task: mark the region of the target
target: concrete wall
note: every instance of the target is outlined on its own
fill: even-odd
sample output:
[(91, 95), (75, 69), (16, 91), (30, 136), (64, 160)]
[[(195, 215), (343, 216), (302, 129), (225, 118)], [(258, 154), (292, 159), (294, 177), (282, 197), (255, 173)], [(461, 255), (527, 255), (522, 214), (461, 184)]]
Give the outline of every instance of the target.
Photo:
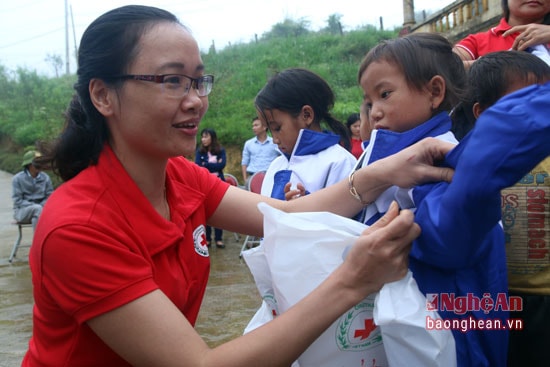
[(469, 34), (484, 31), (498, 24), (502, 15), (501, 0), (458, 0), (428, 17), (423, 23), (416, 24), (410, 28), (409, 32), (436, 32), (445, 34), (451, 42), (456, 42)]

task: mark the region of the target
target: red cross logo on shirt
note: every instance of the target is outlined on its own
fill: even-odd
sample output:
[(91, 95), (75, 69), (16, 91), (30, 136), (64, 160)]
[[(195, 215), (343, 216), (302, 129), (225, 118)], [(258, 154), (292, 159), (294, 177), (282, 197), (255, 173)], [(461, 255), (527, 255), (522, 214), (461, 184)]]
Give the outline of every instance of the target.
[(364, 329), (356, 329), (354, 335), (355, 338), (359, 337), (362, 340), (366, 339), (371, 333), (372, 331), (376, 329), (376, 324), (375, 324), (373, 319), (365, 319), (364, 324)]
[(200, 237), (201, 239), (201, 243), (200, 241), (201, 246), (207, 247), (208, 241), (206, 239), (206, 234), (203, 232)]

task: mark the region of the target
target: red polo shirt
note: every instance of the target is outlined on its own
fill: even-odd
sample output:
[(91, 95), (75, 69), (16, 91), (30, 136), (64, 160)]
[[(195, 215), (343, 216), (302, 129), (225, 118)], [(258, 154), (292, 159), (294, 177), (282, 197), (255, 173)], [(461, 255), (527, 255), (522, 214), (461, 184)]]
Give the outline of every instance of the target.
[(171, 210), (171, 221), (166, 220), (158, 214), (125, 170), (109, 146), (105, 146), (97, 165), (89, 167), (53, 192), (44, 209), (34, 239), (29, 258), (34, 289), (33, 332), (22, 366), (127, 366), (128, 364), (104, 344), (85, 323), (89, 320), (132, 301), (156, 289), (163, 291), (193, 325), (196, 320), (207, 283), (210, 264), (205, 238), (205, 221), (216, 209), (229, 185), (183, 157), (169, 160), (166, 176), (167, 196)]
[(505, 37), (501, 35), (512, 27), (506, 22), (505, 18), (501, 18), (500, 23), (486, 32), (482, 32), (469, 35), (457, 43), (455, 46), (463, 49), (468, 52), (472, 59), (475, 60), (484, 55), (491, 52), (510, 50), (518, 33)]

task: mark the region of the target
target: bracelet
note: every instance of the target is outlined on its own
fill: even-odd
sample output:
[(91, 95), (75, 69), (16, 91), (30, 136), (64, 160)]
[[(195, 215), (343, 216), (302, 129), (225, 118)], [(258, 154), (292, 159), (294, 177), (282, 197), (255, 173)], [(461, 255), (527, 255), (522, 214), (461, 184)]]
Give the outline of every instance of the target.
[(357, 191), (353, 184), (354, 176), (357, 171), (354, 171), (349, 175), (348, 180), (348, 185), (350, 194), (364, 206), (370, 205), (373, 202), (364, 202), (360, 195)]

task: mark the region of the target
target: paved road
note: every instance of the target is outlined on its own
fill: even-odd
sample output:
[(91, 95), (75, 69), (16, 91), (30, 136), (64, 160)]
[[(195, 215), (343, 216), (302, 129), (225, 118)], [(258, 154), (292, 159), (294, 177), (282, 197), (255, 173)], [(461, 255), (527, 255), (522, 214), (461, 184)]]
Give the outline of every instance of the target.
[[(225, 232), (224, 237), (226, 249), (212, 248), (210, 252), (212, 267), (205, 298), (196, 326), (197, 330), (211, 347), (216, 346), (240, 335), (261, 302), (249, 270), (239, 256), (243, 236), (236, 240), (233, 233)], [(26, 350), (32, 330), (32, 293), (31, 276), (28, 264), (28, 247), (20, 249), (15, 260), (10, 264), (8, 259), (17, 234), (17, 227), (12, 224), (11, 174), (0, 171), (0, 367), (18, 367)], [(23, 245), (30, 245), (32, 238), (32, 229), (24, 228)]]

